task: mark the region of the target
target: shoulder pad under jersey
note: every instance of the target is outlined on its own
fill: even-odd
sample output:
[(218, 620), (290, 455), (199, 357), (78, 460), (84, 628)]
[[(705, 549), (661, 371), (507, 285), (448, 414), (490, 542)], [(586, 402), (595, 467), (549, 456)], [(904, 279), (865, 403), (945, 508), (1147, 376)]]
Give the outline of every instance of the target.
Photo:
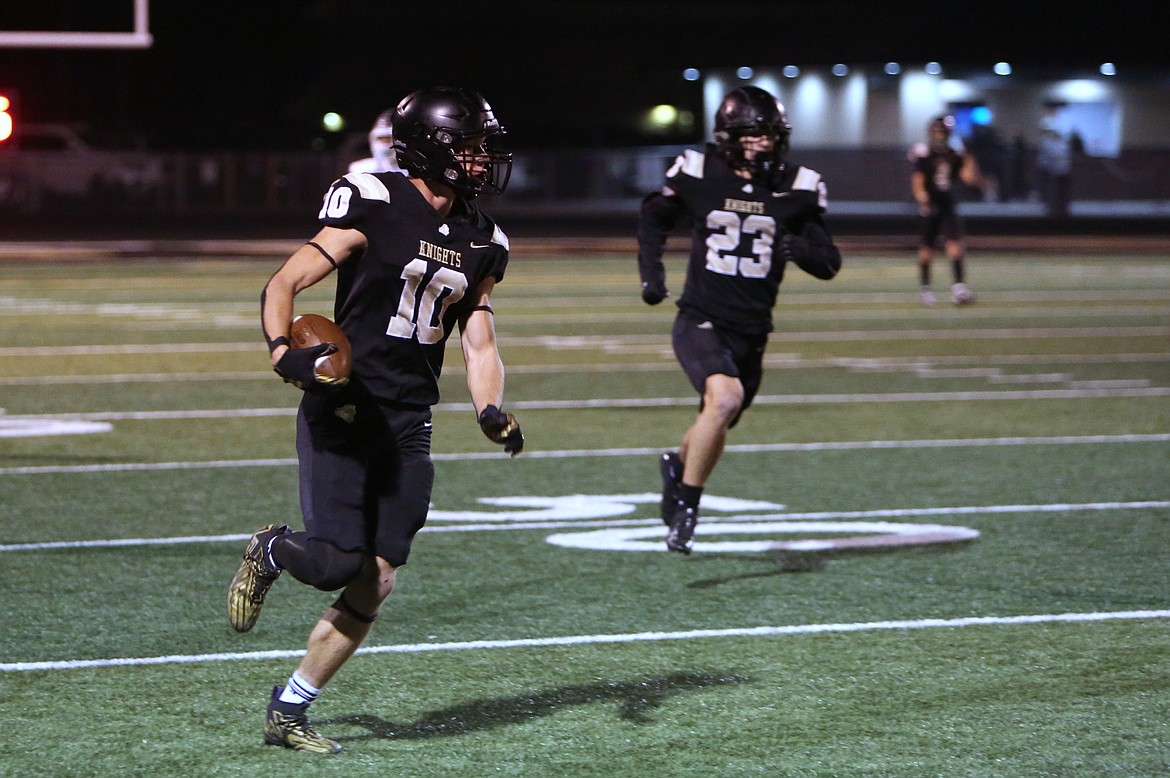
[(390, 198), (389, 192), (385, 184), (372, 173), (368, 172), (352, 172), (347, 174), (342, 178), (354, 186), (363, 199), (379, 200), (385, 202), (389, 202)]
[(493, 234), (490, 241), (499, 245), (506, 251), (510, 251), (510, 246), (508, 237), (498, 225), (493, 225)]
[(683, 175), (699, 179), (703, 178), (704, 171), (705, 153), (691, 149), (686, 149), (683, 154), (678, 156), (666, 175), (667, 180)]
[(827, 189), (820, 173), (814, 170), (801, 166), (799, 166), (790, 188), (794, 191), (807, 191), (816, 193), (818, 205), (823, 210), (827, 210)]

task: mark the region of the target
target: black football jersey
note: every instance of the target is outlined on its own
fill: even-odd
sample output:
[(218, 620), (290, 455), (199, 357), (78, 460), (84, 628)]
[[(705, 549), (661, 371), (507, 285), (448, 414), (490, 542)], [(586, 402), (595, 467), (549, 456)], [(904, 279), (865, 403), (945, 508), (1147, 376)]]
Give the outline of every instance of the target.
[(799, 235), (806, 221), (821, 223), (827, 202), (826, 186), (817, 172), (801, 166), (788, 165), (766, 182), (738, 177), (725, 160), (712, 153), (709, 145), (706, 153), (687, 149), (667, 172), (665, 193), (681, 200), (693, 223), (692, 247), (684, 289), (677, 303), (679, 309), (743, 332), (769, 332), (772, 328), (772, 312), (786, 263), (772, 250), (786, 231)]
[(366, 236), (368, 245), (360, 255), (352, 256), (338, 268), (334, 318), (348, 336), (352, 347), (351, 381), (355, 389), (388, 404), (432, 405), (439, 400), (438, 379), (442, 369), (446, 342), (460, 319), (478, 302), (474, 292), (485, 278), (503, 279), (509, 251), (508, 238), (473, 202), (460, 198), (447, 218), (438, 213), (406, 177), (395, 173), (351, 173), (333, 183), (326, 196), (318, 218), (324, 226), (358, 229)]
[(952, 148), (937, 150), (924, 143), (919, 143), (912, 148), (910, 155), (914, 170), (924, 174), (926, 191), (932, 203), (939, 205), (948, 205), (954, 203), (954, 193), (964, 159), (964, 155)]

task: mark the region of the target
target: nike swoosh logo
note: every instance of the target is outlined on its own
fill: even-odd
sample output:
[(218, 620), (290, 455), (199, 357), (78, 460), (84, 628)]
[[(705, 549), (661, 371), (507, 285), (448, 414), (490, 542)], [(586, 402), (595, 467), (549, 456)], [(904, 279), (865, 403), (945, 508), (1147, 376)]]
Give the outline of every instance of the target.
[(470, 246), (473, 249), (482, 249), (489, 248), (491, 244), (479, 244), (471, 241)]
[(786, 191), (787, 192), (773, 192), (772, 195), (774, 198), (787, 196), (791, 193)]

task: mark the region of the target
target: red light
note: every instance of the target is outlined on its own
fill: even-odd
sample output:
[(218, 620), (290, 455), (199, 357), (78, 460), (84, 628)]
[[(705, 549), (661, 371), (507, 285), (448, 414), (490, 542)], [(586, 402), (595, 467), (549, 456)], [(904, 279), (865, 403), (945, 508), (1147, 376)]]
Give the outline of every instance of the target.
[(11, 101), (6, 95), (0, 94), (0, 143), (8, 140), (12, 135), (14, 126), (12, 117), (9, 111), (11, 105)]

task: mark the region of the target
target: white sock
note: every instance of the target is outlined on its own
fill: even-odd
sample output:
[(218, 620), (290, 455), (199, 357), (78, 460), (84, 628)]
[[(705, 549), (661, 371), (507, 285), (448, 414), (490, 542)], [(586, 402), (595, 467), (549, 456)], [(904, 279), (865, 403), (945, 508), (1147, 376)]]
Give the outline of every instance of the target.
[(280, 701), (297, 704), (305, 704), (312, 703), (322, 691), (308, 683), (298, 672), (294, 672), (287, 682), (279, 697)]

